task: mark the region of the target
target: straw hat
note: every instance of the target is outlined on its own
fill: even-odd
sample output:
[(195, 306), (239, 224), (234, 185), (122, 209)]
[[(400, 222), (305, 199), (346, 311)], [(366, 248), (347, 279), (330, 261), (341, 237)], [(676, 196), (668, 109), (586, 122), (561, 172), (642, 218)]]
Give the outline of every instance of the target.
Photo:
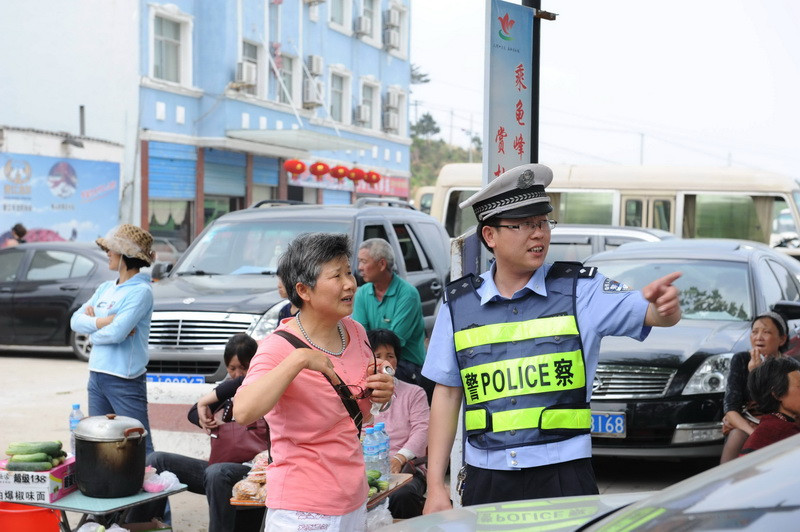
[(112, 251), (128, 257), (141, 259), (149, 265), (154, 261), (154, 254), (152, 248), (153, 239), (150, 233), (136, 226), (129, 224), (122, 224), (110, 230), (105, 237), (96, 239), (96, 244), (104, 251)]

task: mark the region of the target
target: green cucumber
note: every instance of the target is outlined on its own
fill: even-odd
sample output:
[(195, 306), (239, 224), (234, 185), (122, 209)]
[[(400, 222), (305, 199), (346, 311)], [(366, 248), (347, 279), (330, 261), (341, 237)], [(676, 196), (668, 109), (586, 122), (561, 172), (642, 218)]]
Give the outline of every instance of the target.
[(48, 461), (52, 460), (48, 454), (41, 452), (37, 452), (30, 454), (15, 454), (10, 457), (9, 462), (41, 462)]
[(53, 466), (51, 461), (42, 461), (40, 462), (8, 462), (6, 466), (6, 470), (11, 471), (25, 471), (29, 472), (42, 471), (49, 471)]
[(23, 454), (44, 453), (50, 456), (58, 456), (62, 450), (62, 443), (59, 441), (40, 441), (38, 442), (18, 442), (10, 443), (6, 452), (6, 454), (11, 455)]

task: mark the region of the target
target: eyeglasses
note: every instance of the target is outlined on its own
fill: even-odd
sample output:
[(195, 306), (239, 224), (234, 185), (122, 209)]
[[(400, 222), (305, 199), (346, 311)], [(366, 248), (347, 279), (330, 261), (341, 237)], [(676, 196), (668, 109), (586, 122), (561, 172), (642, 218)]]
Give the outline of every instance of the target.
[[(332, 385), (340, 397), (344, 399), (356, 400), (365, 399), (371, 396), (373, 390), (370, 388), (365, 388), (355, 385), (346, 385), (339, 375), (334, 372), (340, 384), (334, 384), (328, 376), (323, 374)], [(372, 353), (374, 364), (374, 374), (377, 374), (377, 357), (373, 351)]]
[(523, 229), (528, 234), (532, 233), (536, 230), (551, 231), (556, 225), (558, 221), (547, 219), (543, 220), (521, 222), (518, 224), (495, 224), (491, 227), (506, 228), (518, 231)]

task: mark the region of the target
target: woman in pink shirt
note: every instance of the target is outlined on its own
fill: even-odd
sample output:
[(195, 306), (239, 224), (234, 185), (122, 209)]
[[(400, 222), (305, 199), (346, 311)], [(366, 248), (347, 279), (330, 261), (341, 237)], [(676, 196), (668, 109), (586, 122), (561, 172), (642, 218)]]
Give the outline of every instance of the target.
[[(384, 404), (390, 400), (394, 389), (393, 378), (377, 369), (362, 326), (350, 319), (356, 284), (350, 265), (351, 242), (347, 236), (340, 234), (313, 233), (299, 236), (290, 244), (280, 260), (279, 271), (290, 300), (301, 311), (293, 318), (284, 320), (272, 334), (262, 340), (245, 379), (234, 400), (234, 417), (240, 424), (249, 424), (263, 415), (270, 426), (273, 462), (267, 470), (266, 531), (291, 531), (305, 529), (336, 531), (365, 530), (367, 487), (364, 462), (356, 422), (360, 423), (360, 415), (368, 416), (371, 402)], [(348, 412), (347, 401), (354, 412)]]
[[(395, 389), (391, 408), (375, 415), (375, 422), (383, 422), (390, 439), (390, 464), (392, 473), (406, 472), (415, 474), (411, 481), (391, 495), (389, 499), (389, 510), (394, 518), (405, 519), (421, 515), (425, 500), (424, 496), (427, 486), (424, 465), (416, 466), (426, 455), (430, 410), (425, 390), (419, 386), (395, 379)], [(385, 329), (368, 330), (367, 336), (377, 359), (388, 362), (393, 368), (397, 367), (398, 359), (402, 358), (400, 340), (393, 331)]]

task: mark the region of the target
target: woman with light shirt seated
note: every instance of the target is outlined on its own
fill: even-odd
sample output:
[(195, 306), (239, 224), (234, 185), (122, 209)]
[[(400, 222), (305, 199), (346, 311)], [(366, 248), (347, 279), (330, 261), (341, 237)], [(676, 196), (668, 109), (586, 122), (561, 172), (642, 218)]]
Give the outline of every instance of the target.
[[(414, 475), (411, 481), (391, 495), (389, 499), (389, 509), (393, 517), (404, 519), (421, 515), (425, 500), (424, 496), (427, 486), (424, 465), (414, 465), (426, 457), (426, 451), (430, 411), (425, 390), (419, 386), (395, 379), (395, 390), (390, 409), (375, 415), (375, 423), (383, 422), (390, 439), (391, 473), (410, 472)], [(368, 339), (377, 358), (388, 362), (394, 370), (402, 357), (400, 341), (395, 333), (386, 329), (375, 329), (367, 332)]]

